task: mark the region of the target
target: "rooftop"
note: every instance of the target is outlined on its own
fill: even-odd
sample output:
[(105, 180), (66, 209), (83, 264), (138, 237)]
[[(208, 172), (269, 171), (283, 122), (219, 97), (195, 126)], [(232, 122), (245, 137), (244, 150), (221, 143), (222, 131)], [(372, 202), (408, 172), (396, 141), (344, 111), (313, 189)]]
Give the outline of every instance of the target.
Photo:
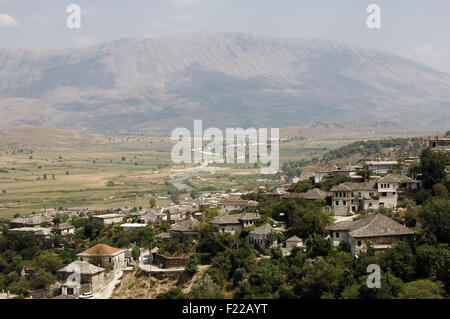
[(100, 215), (93, 215), (92, 217), (103, 219), (116, 218), (125, 217), (125, 215), (123, 214), (104, 214)]
[(171, 229), (171, 231), (181, 231), (179, 232), (188, 231), (197, 231), (198, 220), (192, 217), (190, 217), (186, 219), (173, 226)]
[(78, 260), (73, 262), (65, 267), (59, 270), (59, 272), (65, 272), (69, 273), (80, 272), (80, 274), (86, 274), (93, 275), (104, 271), (106, 269), (99, 267), (98, 267), (87, 262), (83, 261), (78, 261)]
[(386, 216), (381, 214), (372, 214), (364, 218), (356, 221), (345, 221), (336, 223), (332, 225), (327, 229), (337, 231), (348, 231), (350, 236), (357, 238), (360, 237), (375, 237), (395, 235), (412, 235), (416, 233), (405, 226)]
[(254, 230), (250, 232), (250, 234), (261, 235), (267, 235), (273, 232), (273, 229), (271, 225), (269, 224), (265, 224), (263, 225), (258, 227)]
[(113, 255), (122, 251), (121, 249), (116, 248), (103, 244), (98, 244), (78, 254), (79, 255)]

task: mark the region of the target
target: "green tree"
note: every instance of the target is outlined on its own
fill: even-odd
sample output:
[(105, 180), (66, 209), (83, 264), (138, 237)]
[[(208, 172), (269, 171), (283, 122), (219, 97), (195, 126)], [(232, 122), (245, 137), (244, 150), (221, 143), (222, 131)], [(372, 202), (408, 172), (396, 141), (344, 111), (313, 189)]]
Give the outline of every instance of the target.
[(426, 279), (422, 279), (415, 281), (409, 282), (404, 285), (403, 289), (399, 295), (398, 299), (445, 299), (445, 292), (443, 288), (444, 285), (440, 282), (434, 282), (430, 280)]
[(427, 240), (434, 242), (450, 243), (450, 199), (440, 199), (434, 199), (426, 203), (422, 208), (419, 215), (419, 219), (422, 221), (424, 233)]
[(331, 245), (330, 241), (325, 239), (321, 236), (317, 234), (312, 234), (305, 242), (305, 243), (307, 247), (307, 253), (310, 258), (314, 258), (320, 256), (327, 256), (331, 251)]
[(437, 152), (431, 150), (431, 148), (427, 148), (422, 151), (421, 156), (421, 168), (422, 178), (424, 185), (424, 189), (432, 189), (433, 185), (440, 183), (445, 184), (446, 178), (446, 164), (448, 160), (448, 157), (446, 153), (441, 151)]
[(194, 282), (188, 295), (189, 298), (194, 299), (222, 299), (223, 295), (220, 286), (213, 282), (209, 275), (205, 274), (202, 278)]
[(136, 261), (138, 261), (140, 257), (141, 253), (140, 248), (138, 246), (134, 246), (136, 247), (133, 247), (132, 252), (132, 258)]

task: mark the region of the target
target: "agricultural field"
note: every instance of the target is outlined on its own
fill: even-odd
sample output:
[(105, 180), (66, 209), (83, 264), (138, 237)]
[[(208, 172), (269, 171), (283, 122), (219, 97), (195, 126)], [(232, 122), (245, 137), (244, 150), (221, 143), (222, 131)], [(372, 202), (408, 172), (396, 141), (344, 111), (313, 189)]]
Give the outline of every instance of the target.
[[(150, 198), (174, 192), (176, 188), (168, 182), (185, 174), (196, 167), (192, 164), (174, 166), (170, 158), (170, 153), (174, 142), (167, 137), (106, 137), (102, 139), (96, 138), (96, 144), (84, 144), (86, 136), (83, 141), (70, 147), (65, 143), (57, 143), (53, 147), (49, 140), (46, 145), (41, 139), (37, 147), (15, 143), (7, 149), (3, 148), (0, 152), (0, 218), (10, 218), (17, 214), (26, 214), (48, 208), (91, 208), (100, 209), (126, 207), (148, 207)], [(280, 185), (279, 176), (259, 175), (260, 169), (253, 164), (213, 164), (206, 170), (201, 170), (184, 181), (190, 189), (205, 190), (253, 189), (262, 186), (270, 188)], [(341, 138), (303, 139), (283, 140), (280, 145), (280, 166), (284, 162), (318, 157), (330, 150), (357, 140), (353, 135), (351, 139)], [(170, 204), (170, 200), (157, 201), (157, 205), (166, 206)]]

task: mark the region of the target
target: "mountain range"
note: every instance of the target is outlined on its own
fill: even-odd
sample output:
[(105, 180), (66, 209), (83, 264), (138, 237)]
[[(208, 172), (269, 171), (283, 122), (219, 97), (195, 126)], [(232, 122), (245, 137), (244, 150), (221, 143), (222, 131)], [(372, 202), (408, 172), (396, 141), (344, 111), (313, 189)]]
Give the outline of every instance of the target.
[(236, 33), (200, 32), (167, 37), (147, 39), (122, 39), (85, 48), (75, 49), (35, 51), (26, 49), (0, 48), (0, 129), (29, 125), (84, 130), (103, 133), (120, 133), (165, 134), (177, 127), (192, 127), (194, 119), (203, 119), (203, 127), (279, 127), (303, 125), (321, 122), (369, 124), (386, 121), (409, 129), (447, 129), (450, 122), (450, 75), (401, 57), (372, 49), (355, 47), (333, 41), (267, 37)]

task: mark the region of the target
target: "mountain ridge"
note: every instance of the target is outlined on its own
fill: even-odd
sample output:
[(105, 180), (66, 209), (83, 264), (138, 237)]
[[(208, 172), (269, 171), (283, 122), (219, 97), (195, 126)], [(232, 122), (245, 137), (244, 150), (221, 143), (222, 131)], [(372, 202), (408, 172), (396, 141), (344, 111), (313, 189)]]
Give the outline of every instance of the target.
[(145, 39), (125, 38), (80, 49), (69, 49), (36, 51), (25, 49), (0, 49), (0, 129), (24, 125), (37, 125), (86, 130), (105, 133), (138, 131), (151, 133), (168, 132), (177, 126), (190, 127), (194, 119), (203, 119), (205, 125), (223, 128), (241, 126), (279, 127), (311, 124), (315, 122), (354, 122), (365, 124), (389, 120), (404, 126), (444, 128), (450, 119), (450, 75), (398, 56), (367, 48), (357, 48), (334, 41), (268, 37), (237, 33), (200, 32), (160, 38)]

